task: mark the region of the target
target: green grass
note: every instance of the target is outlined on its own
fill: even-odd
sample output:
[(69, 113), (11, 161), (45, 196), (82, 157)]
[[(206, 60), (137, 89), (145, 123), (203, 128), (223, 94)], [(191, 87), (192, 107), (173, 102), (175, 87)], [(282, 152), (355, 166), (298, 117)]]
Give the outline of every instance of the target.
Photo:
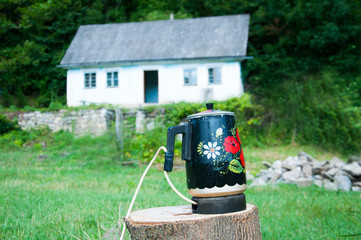
[[(109, 230), (117, 226), (119, 220), (126, 212), (141, 175), (145, 168), (144, 164), (131, 167), (124, 167), (118, 162), (112, 137), (106, 136), (95, 138), (74, 138), (66, 133), (54, 135), (49, 141), (45, 149), (36, 144), (20, 147), (10, 143), (0, 144), (0, 239), (99, 239)], [(277, 186), (255, 187), (246, 190), (247, 201), (258, 206), (260, 213), (261, 228), (264, 239), (335, 239), (337, 235), (359, 233), (361, 229), (347, 217), (347, 211), (360, 211), (361, 201), (360, 193), (329, 192), (316, 187), (298, 188), (293, 185), (279, 185)], [(154, 166), (147, 176), (136, 201), (133, 210), (163, 206), (188, 204), (174, 194), (168, 185), (159, 166)], [(312, 154), (318, 159), (331, 158), (332, 154), (311, 147), (295, 146), (280, 146), (266, 149), (247, 147), (245, 153), (247, 164), (255, 171), (261, 168), (261, 160), (272, 161), (297, 154), (298, 150), (303, 150)], [(173, 183), (182, 193), (186, 194), (185, 170), (178, 170), (170, 174)]]

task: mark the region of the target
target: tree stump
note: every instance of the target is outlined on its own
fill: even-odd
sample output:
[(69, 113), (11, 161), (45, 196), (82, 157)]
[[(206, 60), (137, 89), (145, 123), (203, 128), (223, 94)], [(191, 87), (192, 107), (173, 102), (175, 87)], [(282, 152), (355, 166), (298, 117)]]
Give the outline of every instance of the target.
[(255, 205), (247, 204), (247, 209), (243, 211), (224, 214), (215, 214), (209, 215), (192, 213), (191, 205), (167, 207), (162, 207), (142, 210), (131, 213), (129, 217), (125, 219), (126, 225), (131, 235), (132, 239), (179, 239), (206, 239), (204, 240), (221, 239), (229, 240), (236, 239), (250, 239), (254, 240), (262, 238), (260, 227), (258, 208)]

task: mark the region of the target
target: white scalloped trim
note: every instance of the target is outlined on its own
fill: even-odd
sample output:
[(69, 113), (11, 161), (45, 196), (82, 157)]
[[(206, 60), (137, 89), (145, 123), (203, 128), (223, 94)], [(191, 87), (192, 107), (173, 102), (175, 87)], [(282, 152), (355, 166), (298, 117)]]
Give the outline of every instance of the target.
[(188, 189), (188, 193), (193, 196), (196, 197), (210, 197), (223, 196), (234, 195), (239, 194), (243, 192), (247, 189), (247, 185), (245, 184), (239, 185), (241, 184), (236, 184), (233, 186), (226, 185), (222, 187), (218, 187), (199, 189), (200, 188), (192, 189)]

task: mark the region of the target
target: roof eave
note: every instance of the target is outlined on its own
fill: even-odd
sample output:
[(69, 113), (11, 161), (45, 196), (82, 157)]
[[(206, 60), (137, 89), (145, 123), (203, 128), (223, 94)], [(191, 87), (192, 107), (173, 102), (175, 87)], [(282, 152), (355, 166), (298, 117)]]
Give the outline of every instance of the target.
[(166, 64), (170, 64), (191, 63), (195, 63), (207, 61), (212, 62), (236, 61), (240, 61), (254, 58), (250, 56), (223, 56), (221, 57), (212, 57), (194, 58), (190, 58), (168, 59), (155, 59), (139, 60), (119, 61), (97, 62), (70, 63), (57, 65), (57, 67), (66, 69), (81, 68), (93, 68), (103, 66), (101, 67), (116, 66), (120, 66), (118, 65), (125, 66), (143, 65)]

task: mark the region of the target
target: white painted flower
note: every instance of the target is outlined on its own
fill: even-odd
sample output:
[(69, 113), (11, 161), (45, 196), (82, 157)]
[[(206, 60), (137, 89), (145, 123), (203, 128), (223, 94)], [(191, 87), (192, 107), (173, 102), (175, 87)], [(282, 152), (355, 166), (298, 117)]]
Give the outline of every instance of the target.
[(208, 146), (206, 143), (204, 146), (205, 151), (202, 153), (205, 155), (207, 155), (207, 159), (210, 159), (212, 157), (214, 160), (216, 157), (216, 155), (220, 155), (219, 150), (222, 148), (219, 146), (217, 146), (217, 142), (214, 142), (213, 144), (210, 142), (208, 142)]
[(222, 128), (218, 128), (216, 131), (216, 137), (218, 137), (222, 135), (223, 133), (223, 132)]

